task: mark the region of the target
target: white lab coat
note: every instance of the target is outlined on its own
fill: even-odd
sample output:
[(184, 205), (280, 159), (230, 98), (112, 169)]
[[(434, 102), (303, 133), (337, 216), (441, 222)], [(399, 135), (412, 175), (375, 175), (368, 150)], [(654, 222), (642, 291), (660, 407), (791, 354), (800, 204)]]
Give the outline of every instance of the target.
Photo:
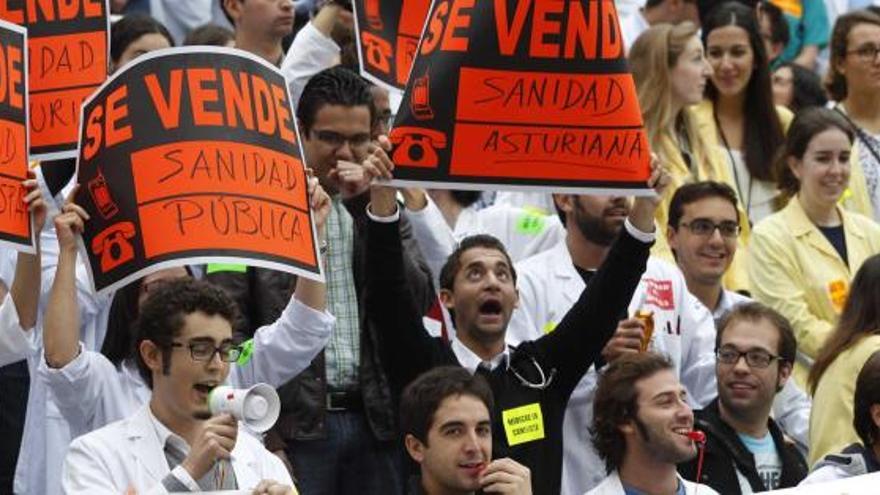
[(0, 305), (0, 367), (23, 360), (35, 351), (35, 344), (34, 329), (32, 328), (26, 330), (21, 327), (17, 311), (11, 294), (7, 293)]
[[(119, 495), (132, 488), (140, 495), (168, 493), (160, 482), (170, 471), (160, 440), (150, 417), (149, 406), (145, 404), (130, 417), (113, 423), (76, 439), (71, 445), (63, 465), (62, 484), (64, 493), (71, 495)], [(267, 451), (259, 441), (252, 436), (239, 434), (231, 456), (231, 462), (238, 487), (243, 490), (252, 489), (262, 480), (270, 479), (293, 487), (292, 481), (280, 459)]]
[(504, 244), (511, 259), (515, 262), (550, 248), (565, 237), (565, 231), (556, 215), (546, 215), (507, 205), (497, 204), (481, 209), (467, 207), (460, 212), (454, 229), (450, 228), (436, 204), (428, 197), (427, 206), (420, 211), (404, 210), (406, 217), (412, 226), (414, 236), (419, 244), (423, 255), (434, 276), (434, 282), (436, 289), (440, 287), (438, 278), (442, 267), (462, 239), (473, 234), (488, 234), (494, 236)]
[[(36, 360), (36, 373), (31, 375), (49, 389), (50, 400), (47, 404), (46, 421), (52, 425), (45, 440), (45, 465), (39, 474), (45, 477), (46, 490), (39, 493), (58, 493), (59, 474), (67, 447), (71, 439), (131, 415), (149, 399), (150, 391), (131, 364), (115, 367), (101, 354), (82, 345), (80, 354), (66, 366), (60, 369), (50, 369), (42, 357)], [(326, 312), (317, 312), (293, 298), (276, 323), (258, 329), (254, 337), (254, 353), (246, 366), (233, 366), (227, 381), (234, 387), (245, 388), (257, 383), (267, 383), (277, 387), (288, 381), (308, 366), (312, 360), (326, 345), (336, 320)], [(23, 458), (19, 465), (28, 464)]]
[[(46, 386), (45, 382), (37, 378), (37, 368), (41, 359), (43, 342), (42, 337), (42, 320), (38, 319), (37, 327), (33, 332), (33, 351), (26, 357), (30, 376), (27, 408), (20, 451), (16, 467), (13, 491), (18, 494), (60, 494), (60, 468), (63, 461), (63, 455), (71, 439), (67, 423), (62, 416)], [(78, 261), (76, 271), (76, 285), (80, 324), (80, 337), (86, 349), (100, 349), (106, 329), (112, 295), (96, 296), (92, 291), (86, 268), (82, 261)], [(53, 222), (47, 222), (41, 234), (41, 293), (39, 314), (44, 314), (49, 292), (53, 283), (58, 256), (58, 245)]]
[[(621, 481), (619, 477), (618, 471), (615, 470), (610, 474), (595, 488), (586, 493), (585, 495), (626, 495)], [(716, 491), (709, 486), (695, 483), (685, 480), (679, 476), (679, 480), (684, 484), (687, 495), (715, 495), (719, 495)]]
[[(629, 305), (629, 316), (641, 307), (653, 310), (655, 327), (650, 346), (652, 350), (669, 355), (679, 377), (688, 390), (691, 404), (695, 407), (709, 403), (716, 395), (714, 347), (715, 331), (711, 313), (687, 291), (684, 279), (677, 267), (653, 257), (648, 260), (646, 269)], [(520, 303), (508, 327), (507, 342), (512, 345), (537, 338), (554, 328), (577, 300), (586, 286), (575, 268), (564, 240), (551, 249), (517, 264)], [(577, 494), (597, 485), (605, 475), (605, 465), (593, 448), (589, 433), (592, 422), (593, 395), (598, 376), (592, 367), (578, 385), (570, 398), (564, 421), (563, 494)]]

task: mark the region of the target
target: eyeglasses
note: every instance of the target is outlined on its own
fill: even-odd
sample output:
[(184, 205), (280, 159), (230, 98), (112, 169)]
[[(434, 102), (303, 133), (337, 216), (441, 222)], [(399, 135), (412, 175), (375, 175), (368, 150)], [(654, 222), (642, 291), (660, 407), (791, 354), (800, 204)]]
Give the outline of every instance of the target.
[(186, 344), (175, 342), (171, 343), (169, 347), (189, 348), (192, 359), (196, 361), (211, 361), (215, 354), (219, 355), (221, 361), (229, 363), (237, 361), (241, 355), (242, 351), (242, 347), (231, 342), (222, 342), (219, 347), (215, 347), (212, 342), (204, 341), (197, 341)]
[(759, 349), (754, 349), (744, 352), (742, 352), (732, 347), (726, 346), (716, 350), (716, 356), (719, 362), (729, 365), (736, 365), (739, 361), (741, 357), (745, 357), (747, 365), (752, 368), (766, 368), (775, 360), (783, 360), (780, 356), (773, 355), (766, 351)]
[(858, 59), (863, 62), (874, 62), (877, 58), (878, 53), (880, 53), (880, 45), (872, 44), (865, 44), (853, 50), (850, 50), (845, 53), (849, 55), (855, 54)]
[(369, 144), (371, 137), (369, 133), (362, 133), (348, 136), (334, 131), (326, 130), (313, 130), (315, 137), (320, 141), (334, 148), (340, 148), (347, 142), (353, 148), (363, 148)]
[(710, 220), (702, 219), (696, 219), (690, 222), (682, 222), (678, 225), (689, 229), (695, 235), (703, 237), (711, 237), (716, 229), (720, 232), (721, 236), (725, 238), (735, 238), (739, 235), (741, 228), (739, 224), (733, 221), (723, 221), (717, 224)]

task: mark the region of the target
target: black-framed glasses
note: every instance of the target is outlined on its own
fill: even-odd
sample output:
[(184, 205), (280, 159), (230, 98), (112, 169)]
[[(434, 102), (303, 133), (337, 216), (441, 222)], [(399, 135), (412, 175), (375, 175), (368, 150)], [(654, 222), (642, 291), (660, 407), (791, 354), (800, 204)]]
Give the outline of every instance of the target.
[(880, 54), (880, 45), (876, 44), (870, 44), (870, 43), (861, 46), (855, 49), (846, 51), (846, 55), (856, 55), (857, 58), (864, 62), (872, 62), (876, 60), (879, 52)]
[(370, 143), (371, 137), (370, 133), (362, 133), (351, 135), (346, 135), (330, 130), (313, 130), (315, 137), (320, 141), (334, 148), (340, 148), (347, 142), (353, 148), (362, 148), (366, 146)]
[(750, 368), (767, 368), (775, 360), (783, 360), (780, 356), (772, 354), (762, 349), (753, 349), (743, 352), (733, 347), (726, 346), (716, 350), (716, 356), (719, 362), (729, 365), (736, 365), (739, 361), (741, 357), (745, 357), (746, 363)]
[(231, 342), (223, 342), (218, 346), (214, 346), (213, 342), (205, 341), (196, 341), (186, 344), (175, 342), (170, 343), (170, 347), (188, 348), (190, 352), (192, 359), (196, 361), (211, 361), (215, 354), (219, 355), (221, 361), (229, 363), (237, 361), (241, 355), (242, 351), (242, 347)]
[(703, 237), (710, 237), (717, 228), (722, 237), (727, 238), (735, 238), (739, 235), (741, 228), (738, 222), (732, 221), (723, 221), (717, 224), (708, 219), (699, 218), (689, 222), (681, 222), (679, 225), (688, 229), (695, 235)]

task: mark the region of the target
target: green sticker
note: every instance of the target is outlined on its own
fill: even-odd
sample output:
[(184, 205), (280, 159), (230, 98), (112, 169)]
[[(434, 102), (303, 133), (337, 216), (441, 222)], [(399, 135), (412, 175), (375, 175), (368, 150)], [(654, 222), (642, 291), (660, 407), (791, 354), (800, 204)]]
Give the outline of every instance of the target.
[(245, 273), (247, 270), (247, 265), (243, 264), (232, 264), (215, 263), (211, 264), (207, 264), (206, 273), (209, 274), (221, 272), (228, 272)]
[(552, 321), (547, 322), (543, 325), (542, 330), (544, 334), (548, 334), (554, 331), (557, 325), (558, 324)]
[(241, 344), (241, 353), (236, 363), (239, 366), (245, 366), (250, 360), (252, 356), (254, 344), (252, 339), (250, 339)]
[(520, 233), (528, 235), (537, 235), (544, 231), (545, 227), (545, 216), (527, 211), (521, 214), (516, 223), (516, 230)]

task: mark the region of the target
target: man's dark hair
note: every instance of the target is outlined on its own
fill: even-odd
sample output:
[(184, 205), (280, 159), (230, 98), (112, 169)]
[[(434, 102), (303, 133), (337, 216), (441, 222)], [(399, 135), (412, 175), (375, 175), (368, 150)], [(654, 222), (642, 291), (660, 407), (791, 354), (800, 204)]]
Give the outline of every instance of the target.
[(481, 375), (473, 375), (467, 370), (459, 366), (445, 366), (435, 368), (421, 375), (408, 385), (403, 392), (400, 403), (400, 428), (403, 435), (411, 434), (426, 446), (428, 442), (428, 433), (433, 424), (435, 413), (445, 399), (452, 396), (471, 396), (480, 400), (486, 407), (491, 417), (494, 406), (493, 394), (486, 380)]
[(514, 265), (503, 243), (493, 236), (486, 234), (479, 234), (464, 238), (452, 254), (447, 259), (440, 272), (439, 278), (440, 288), (452, 291), (453, 289), (455, 277), (461, 268), (461, 257), (467, 250), (475, 248), (484, 248), (496, 250), (502, 253), (510, 267), (513, 283), (516, 284), (517, 277)]
[(715, 346), (717, 350), (721, 345), (723, 335), (726, 330), (735, 323), (742, 321), (756, 323), (762, 320), (766, 320), (777, 329), (779, 336), (778, 348), (776, 351), (782, 361), (793, 365), (796, 356), (797, 342), (793, 328), (788, 319), (775, 310), (759, 302), (750, 302), (735, 306), (730, 312), (720, 320), (716, 333), (716, 341)]
[(337, 105), (347, 107), (365, 106), (369, 109), (371, 125), (374, 121), (376, 112), (369, 86), (358, 74), (342, 67), (336, 66), (319, 72), (310, 79), (304, 88), (296, 110), (297, 118), (302, 125), (301, 130), (305, 135), (309, 134), (316, 115), (321, 108), (326, 105)]
[(738, 201), (736, 193), (730, 186), (724, 183), (713, 181), (700, 181), (702, 182), (691, 183), (683, 185), (676, 190), (670, 202), (668, 214), (668, 227), (677, 229), (684, 213), (684, 208), (688, 205), (707, 198), (720, 198), (729, 202), (737, 213), (737, 219), (739, 219)]
[(128, 14), (112, 24), (111, 29), (110, 42), (111, 60), (115, 66), (129, 45), (136, 41), (144, 35), (153, 34), (160, 34), (166, 39), (171, 47), (175, 46), (174, 40), (165, 26), (154, 18), (144, 14)]
[(195, 29), (187, 34), (183, 42), (183, 46), (218, 46), (225, 47), (230, 41), (234, 41), (235, 35), (232, 31), (224, 27), (213, 24), (205, 24)]
[(768, 0), (762, 0), (759, 4), (759, 8), (762, 14), (767, 16), (770, 23), (770, 42), (777, 44), (787, 45), (790, 39), (790, 35), (788, 23), (785, 18), (783, 12), (779, 7)]
[(873, 354), (865, 363), (860, 371), (856, 380), (853, 413), (853, 426), (862, 443), (869, 451), (880, 438), (878, 428), (873, 419), (870, 408), (874, 405), (880, 405), (880, 351)]
[(626, 450), (626, 440), (619, 428), (623, 423), (636, 422), (638, 410), (636, 382), (648, 378), (661, 371), (674, 369), (668, 357), (649, 352), (636, 354), (627, 354), (612, 362), (598, 380), (594, 403), (594, 421), (590, 431), (593, 443), (600, 457), (605, 460), (608, 474), (621, 466)]
[[(232, 325), (236, 316), (236, 305), (222, 289), (206, 282), (185, 278), (181, 278), (162, 283), (153, 291), (143, 305), (138, 318), (134, 324), (136, 349), (140, 348), (141, 342), (149, 340), (162, 350), (163, 374), (169, 374), (172, 340), (182, 332), (186, 316), (198, 312), (211, 316), (218, 315)], [(153, 385), (151, 370), (147, 366), (140, 352), (136, 352), (138, 371), (151, 390)]]

